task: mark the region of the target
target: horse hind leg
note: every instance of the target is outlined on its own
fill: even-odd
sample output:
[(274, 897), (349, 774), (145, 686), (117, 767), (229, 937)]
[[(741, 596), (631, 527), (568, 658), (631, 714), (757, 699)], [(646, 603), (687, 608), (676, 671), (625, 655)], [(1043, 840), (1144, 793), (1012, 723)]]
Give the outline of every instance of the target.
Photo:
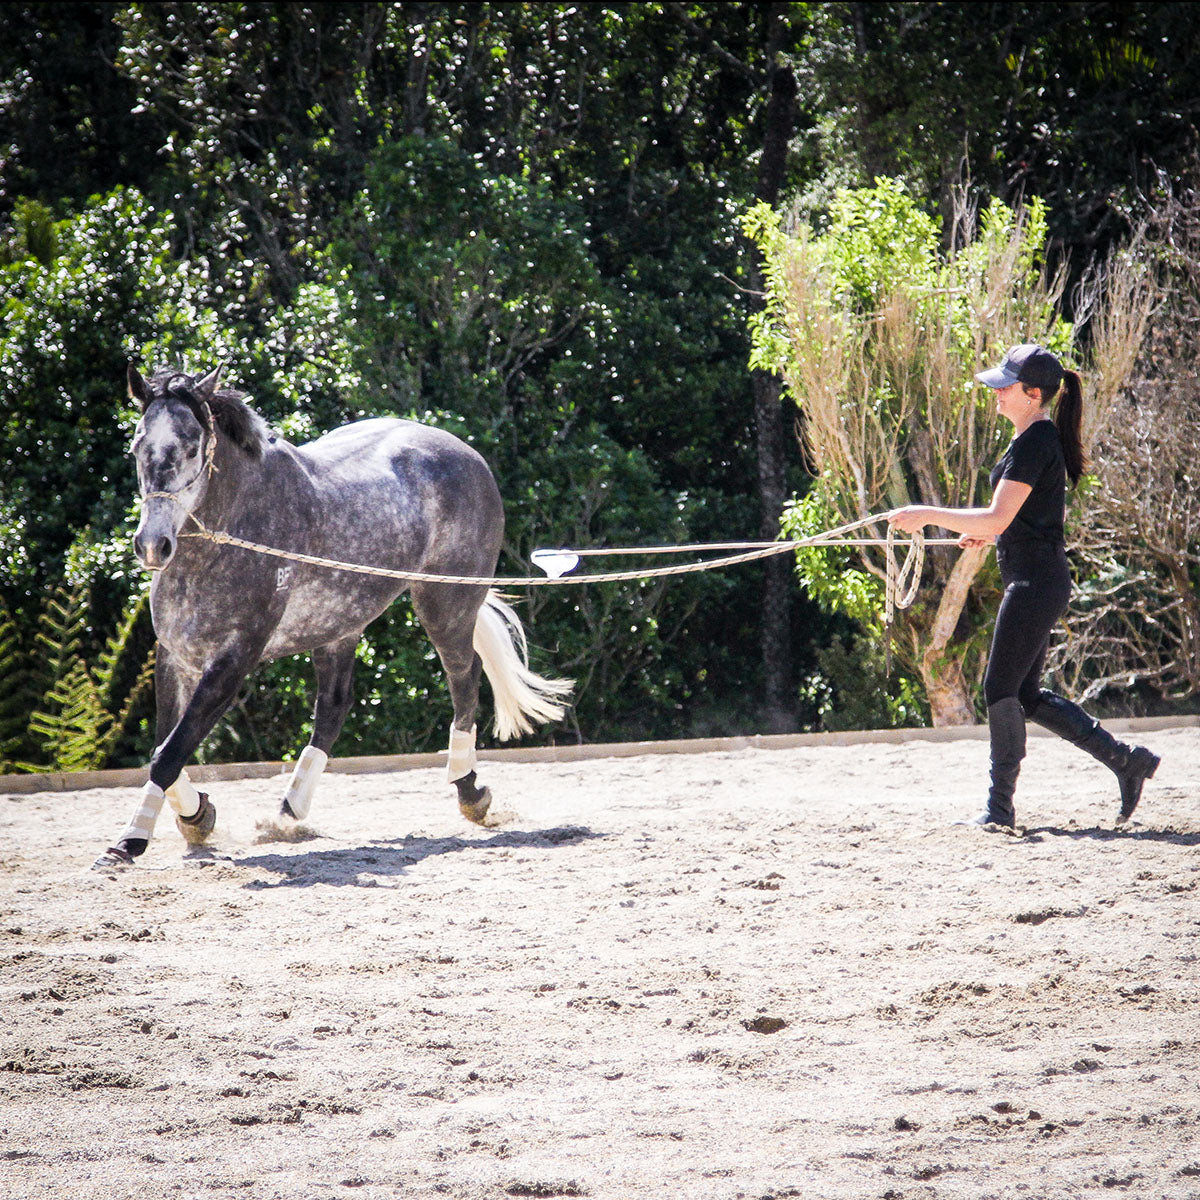
[(459, 810), (470, 822), (484, 825), (492, 800), (490, 788), (478, 786), (476, 770), (476, 745), (477, 727), (474, 719), (477, 706), (482, 664), (472, 650), (473, 663), (470, 669), (455, 676), (447, 669), (455, 715), (450, 731), (447, 765), (447, 781), (457, 789)]
[(476, 824), (484, 824), (492, 799), (490, 789), (478, 786), (476, 771), (476, 715), (483, 664), (473, 645), (474, 631), (480, 604), (485, 594), (481, 588), (430, 584), (413, 584), (412, 591), (414, 610), (431, 640), (446, 674), (454, 711), (448, 754), (447, 781), (456, 787), (461, 815)]
[(341, 730), (353, 700), (353, 676), (356, 648), (359, 638), (358, 633), (315, 650), (312, 655), (317, 677), (317, 698), (314, 713), (314, 729), (309, 743), (301, 753), (292, 772), (280, 809), (280, 815), (298, 821), (305, 819), (310, 811), (317, 784), (328, 760), (329, 753)]
[(447, 781), (453, 783), (457, 789), (459, 809), (464, 817), (476, 824), (484, 824), (491, 804), (492, 796), (489, 788), (478, 786), (475, 768), (476, 758), (476, 727), (473, 722), (469, 730), (460, 730), (455, 724), (451, 726), (448, 754)]

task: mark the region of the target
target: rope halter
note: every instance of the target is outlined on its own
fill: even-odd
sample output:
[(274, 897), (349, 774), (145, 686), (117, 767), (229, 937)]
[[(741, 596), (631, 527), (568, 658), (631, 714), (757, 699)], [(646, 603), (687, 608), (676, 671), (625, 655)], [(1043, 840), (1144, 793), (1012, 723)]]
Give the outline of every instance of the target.
[(206, 426), (207, 439), (204, 463), (190, 481), (181, 487), (173, 490), (162, 490), (145, 493), (142, 497), (143, 501), (161, 498), (168, 499), (182, 507), (183, 503), (179, 497), (196, 483), (206, 473), (210, 482), (216, 472), (215, 457), (217, 440), (215, 420), (208, 401), (202, 401), (207, 418)]

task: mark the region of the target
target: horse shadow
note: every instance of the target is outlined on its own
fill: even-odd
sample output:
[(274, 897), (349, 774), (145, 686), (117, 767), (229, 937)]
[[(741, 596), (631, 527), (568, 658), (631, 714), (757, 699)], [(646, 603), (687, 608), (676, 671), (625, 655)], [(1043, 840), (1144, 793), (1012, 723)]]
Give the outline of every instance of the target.
[(583, 826), (567, 825), (538, 830), (498, 832), (489, 837), (434, 837), (412, 836), (374, 841), (364, 846), (312, 851), (298, 854), (265, 853), (236, 858), (235, 866), (257, 868), (277, 875), (275, 880), (256, 879), (243, 884), (244, 889), (257, 891), (288, 887), (301, 888), (322, 884), (341, 887), (378, 887), (380, 878), (404, 876), (411, 867), (427, 859), (448, 854), (506, 849), (550, 849), (608, 836)]

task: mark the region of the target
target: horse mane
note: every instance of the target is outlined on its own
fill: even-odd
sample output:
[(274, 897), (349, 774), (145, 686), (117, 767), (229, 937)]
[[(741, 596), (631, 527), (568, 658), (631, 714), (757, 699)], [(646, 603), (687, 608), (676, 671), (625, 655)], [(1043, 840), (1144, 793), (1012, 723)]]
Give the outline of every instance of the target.
[[(233, 389), (220, 388), (213, 393), (207, 404), (217, 428), (229, 441), (255, 460), (262, 459), (270, 435), (266, 422), (245, 403), (245, 394)], [(158, 368), (149, 382), (154, 395), (177, 399), (188, 406), (202, 426), (207, 427), (210, 419), (204, 401), (195, 390), (196, 380), (182, 371), (169, 368)]]

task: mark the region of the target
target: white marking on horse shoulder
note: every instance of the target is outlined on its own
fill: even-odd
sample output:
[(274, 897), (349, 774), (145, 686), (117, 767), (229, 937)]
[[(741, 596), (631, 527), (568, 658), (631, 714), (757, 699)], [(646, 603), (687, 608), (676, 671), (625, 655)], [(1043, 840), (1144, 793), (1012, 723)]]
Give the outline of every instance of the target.
[(290, 584), (294, 569), (292, 565), (288, 565), (277, 568), (276, 573), (276, 591), (286, 590)]

